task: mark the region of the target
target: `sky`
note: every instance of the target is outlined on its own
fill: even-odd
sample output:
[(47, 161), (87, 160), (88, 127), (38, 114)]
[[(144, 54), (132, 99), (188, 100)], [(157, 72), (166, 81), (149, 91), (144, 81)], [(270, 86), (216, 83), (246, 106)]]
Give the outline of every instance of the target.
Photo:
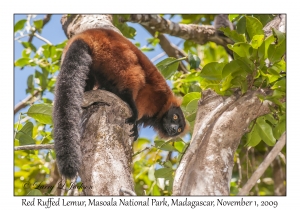
[[(27, 86), (27, 80), (28, 76), (34, 72), (35, 68), (30, 67), (26, 67), (22, 70), (15, 66), (14, 73), (14, 106), (30, 95), (25, 93)], [(60, 21), (62, 15), (56, 14), (51, 16), (51, 20), (46, 24), (42, 31), (40, 35), (48, 40), (53, 44), (58, 44), (66, 40), (67, 38), (62, 28)], [(137, 33), (134, 39), (135, 40), (131, 40), (133, 43), (140, 42), (141, 46), (145, 46), (147, 43), (147, 39), (152, 37), (143, 27), (138, 24), (134, 23), (130, 23), (128, 24), (136, 29)], [(23, 47), (18, 41), (28, 41), (28, 37), (25, 37), (19, 40), (14, 41), (14, 61), (20, 58), (22, 53)], [(141, 128), (139, 134), (140, 137), (145, 137), (151, 139), (153, 139), (156, 135), (152, 128)], [(145, 52), (149, 59), (153, 58), (163, 51), (158, 44), (154, 51)], [(14, 23), (15, 23), (22, 19), (27, 19), (27, 14), (15, 14), (14, 17)], [(46, 43), (35, 37), (32, 42), (37, 48)], [(167, 36), (171, 42), (175, 44), (179, 43), (181, 39), (171, 36)], [(46, 16), (42, 14), (38, 14), (34, 20), (39, 20)], [(53, 93), (46, 93), (46, 97), (53, 99)], [(29, 106), (25, 108), (19, 111), (23, 113), (28, 110)], [(167, 57), (165, 56), (155, 61), (155, 64)], [(19, 117), (19, 112), (14, 117), (15, 123)], [(15, 39), (21, 35), (18, 32), (15, 36)], [(171, 85), (171, 84), (168, 80), (168, 84)], [(176, 21), (176, 17), (174, 20)]]

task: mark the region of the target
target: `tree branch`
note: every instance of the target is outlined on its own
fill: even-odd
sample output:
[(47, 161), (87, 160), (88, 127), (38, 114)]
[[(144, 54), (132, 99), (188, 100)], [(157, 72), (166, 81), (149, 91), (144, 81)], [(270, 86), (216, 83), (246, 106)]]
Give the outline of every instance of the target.
[(125, 124), (125, 119), (131, 116), (131, 111), (128, 105), (117, 96), (109, 92), (103, 90), (85, 91), (83, 105), (84, 109), (82, 114), (80, 126), (81, 130), (81, 136), (80, 144), (82, 156), (82, 166), (79, 173), (83, 184), (87, 186), (93, 186), (84, 189), (85, 195), (120, 195), (120, 189), (122, 188), (133, 191), (134, 189), (131, 164), (132, 162), (132, 151), (133, 137), (129, 137), (132, 126), (133, 125)]
[(112, 16), (110, 15), (73, 15), (67, 16), (69, 15), (63, 15), (61, 19), (61, 23), (64, 31), (67, 37), (70, 38), (74, 35), (88, 29), (95, 28), (105, 28), (113, 30), (121, 34), (121, 33), (112, 23)]
[(34, 100), (33, 102), (37, 99), (33, 99), (36, 97), (40, 94), (40, 91), (39, 90), (35, 90), (33, 94), (34, 95), (31, 95), (22, 100), (22, 101), (15, 106), (14, 110), (14, 114), (15, 114), (23, 108), (25, 108), (28, 104), (30, 101)]
[(50, 149), (54, 149), (54, 144), (41, 144), (39, 145), (29, 145), (19, 146), (15, 146), (14, 149), (15, 151), (22, 150), (35, 150)]
[(34, 33), (34, 37), (35, 36), (46, 43), (50, 45), (52, 45), (52, 43), (50, 41), (36, 33)]
[[(43, 27), (50, 21), (52, 14), (48, 14), (44, 17), (43, 22)], [(34, 30), (33, 30), (31, 34), (29, 36), (28, 42), (32, 42), (35, 32), (36, 34), (37, 29), (36, 29)]]
[[(187, 56), (185, 52), (180, 49), (176, 46), (169, 42), (169, 41), (163, 34), (159, 34), (158, 37), (158, 38), (160, 41), (160, 43), (159, 43), (162, 48), (166, 53), (169, 57), (179, 58), (181, 57), (185, 57)], [(186, 73), (188, 72), (183, 63), (181, 61), (178, 70)], [(143, 27), (154, 37), (155, 35), (155, 30), (152, 29), (146, 26)]]
[[(219, 45), (225, 46), (233, 42), (228, 39), (223, 39), (215, 35), (216, 33), (214, 26), (210, 25), (183, 24), (177, 23), (167, 20), (162, 17), (158, 15), (151, 15), (133, 14), (135, 15), (130, 15), (129, 22), (133, 22), (138, 23), (149, 28), (154, 29), (159, 32), (169, 34), (173, 36), (179, 37), (186, 40), (191, 40), (198, 44), (202, 45), (210, 41), (214, 42)], [(121, 20), (124, 21), (126, 20)]]
[(238, 195), (247, 195), (252, 188), (256, 183), (259, 178), (260, 178), (267, 168), (272, 162), (275, 158), (280, 152), (286, 143), (286, 132), (284, 132), (270, 152), (264, 160), (253, 174), (247, 182), (239, 192)]

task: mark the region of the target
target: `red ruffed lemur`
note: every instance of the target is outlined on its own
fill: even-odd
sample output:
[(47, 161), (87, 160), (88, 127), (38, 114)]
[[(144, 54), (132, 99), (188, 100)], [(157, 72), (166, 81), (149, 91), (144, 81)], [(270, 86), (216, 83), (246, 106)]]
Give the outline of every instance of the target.
[(81, 165), (80, 137), (79, 126), (81, 111), (81, 105), (84, 92), (95, 89), (104, 89), (115, 94), (128, 104), (132, 110), (132, 116), (126, 119), (126, 123), (134, 124), (131, 136), (136, 140), (138, 136), (137, 125), (152, 126), (162, 138), (171, 138), (181, 134), (186, 130), (187, 126), (183, 113), (180, 107), (181, 101), (175, 96), (158, 70), (144, 54), (133, 44), (127, 39), (113, 30), (107, 29), (90, 29), (72, 37), (68, 42), (64, 50), (60, 72), (57, 78), (53, 113), (54, 125), (54, 135), (56, 156), (59, 170), (64, 177), (69, 178), (73, 178), (79, 170)]

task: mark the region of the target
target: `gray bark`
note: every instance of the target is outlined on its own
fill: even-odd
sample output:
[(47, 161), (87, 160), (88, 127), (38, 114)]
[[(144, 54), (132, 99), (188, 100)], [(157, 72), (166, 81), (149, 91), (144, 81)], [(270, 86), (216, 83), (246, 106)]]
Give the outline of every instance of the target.
[(109, 92), (102, 90), (87, 91), (84, 97), (84, 101), (82, 105), (84, 108), (81, 121), (81, 133), (82, 137), (81, 142), (82, 161), (83, 165), (79, 174), (83, 184), (86, 188), (84, 190), (84, 195), (118, 195), (123, 194), (119, 191), (123, 188), (131, 191), (134, 189), (131, 166), (132, 160), (132, 151), (133, 137), (129, 138), (130, 132), (132, 125), (125, 124), (125, 119), (131, 116), (131, 110), (127, 104), (115, 95)]
[(173, 195), (229, 195), (229, 186), (234, 162), (233, 161), (234, 154), (240, 142), (241, 138), (247, 130), (247, 128), (252, 120), (269, 112), (268, 104), (267, 100), (263, 103), (256, 97), (258, 93), (265, 94), (262, 92), (254, 91), (246, 93), (243, 97), (238, 94), (227, 97), (223, 97), (218, 95), (212, 91), (207, 91), (203, 93), (203, 98), (199, 101), (198, 108), (194, 130), (190, 145), (188, 149), (183, 157), (175, 175), (173, 190)]

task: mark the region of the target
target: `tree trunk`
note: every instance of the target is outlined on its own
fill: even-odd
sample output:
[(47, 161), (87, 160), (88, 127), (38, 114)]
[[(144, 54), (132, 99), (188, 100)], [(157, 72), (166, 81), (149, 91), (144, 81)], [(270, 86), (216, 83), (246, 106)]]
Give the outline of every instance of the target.
[(127, 189), (132, 191), (134, 187), (133, 182), (131, 166), (132, 160), (132, 151), (133, 137), (129, 138), (130, 132), (132, 125), (125, 124), (125, 119), (131, 116), (131, 110), (127, 104), (115, 95), (109, 92), (101, 90), (87, 91), (84, 97), (84, 101), (82, 105), (83, 111), (81, 121), (81, 133), (82, 137), (81, 141), (82, 163), (83, 164), (79, 174), (82, 180), (83, 190), (85, 195), (119, 195), (123, 193), (119, 192), (121, 188)]
[(261, 102), (257, 97), (258, 91), (247, 92), (243, 97), (236, 94), (226, 98), (218, 95), (211, 90), (203, 92), (203, 98), (199, 101), (193, 136), (189, 147), (181, 161), (175, 176), (173, 188), (173, 195), (229, 195), (230, 190), (229, 186), (233, 167), (233, 160), (234, 154), (240, 142), (240, 140), (252, 120), (269, 112), (268, 102)]

